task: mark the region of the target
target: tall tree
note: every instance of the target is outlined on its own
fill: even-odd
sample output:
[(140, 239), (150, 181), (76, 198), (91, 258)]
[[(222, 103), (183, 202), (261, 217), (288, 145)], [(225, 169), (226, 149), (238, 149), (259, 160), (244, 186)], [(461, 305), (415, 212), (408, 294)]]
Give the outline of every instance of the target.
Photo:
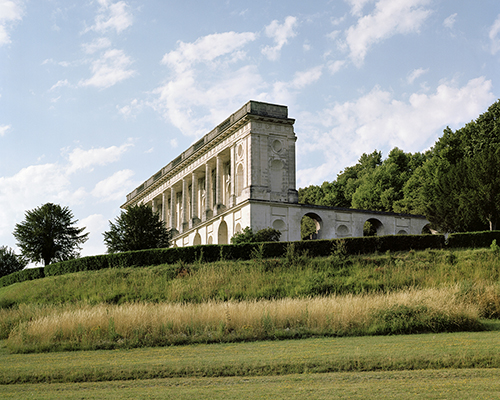
[(110, 230), (104, 233), (104, 242), (107, 247), (109, 253), (114, 253), (127, 251), (170, 247), (171, 232), (165, 226), (164, 222), (160, 220), (158, 213), (153, 212), (151, 208), (146, 205), (142, 204), (129, 207), (124, 211), (115, 219), (115, 223), (110, 222)]
[(73, 219), (73, 215), (69, 208), (47, 202), (46, 204), (26, 212), (24, 221), (16, 225), (13, 234), (17, 240), (17, 244), (21, 251), (22, 256), (27, 260), (36, 263), (43, 262), (45, 267), (52, 262), (63, 261), (74, 258), (79, 257), (80, 244), (83, 244), (88, 238), (88, 233), (82, 234), (85, 228), (80, 228), (73, 226), (78, 221)]
[(495, 229), (500, 216), (500, 101), (496, 101), (484, 114), (454, 132), (450, 128), (445, 129), (443, 136), (438, 140), (432, 150), (432, 158), (425, 163), (424, 168), (427, 172), (427, 178), (422, 188), (425, 207), (425, 214), (435, 228), (449, 232), (460, 231), (481, 230), (486, 228)]
[(5, 246), (0, 246), (0, 277), (13, 273), (17, 271), (24, 269), (27, 263), (20, 257), (15, 254), (13, 250)]

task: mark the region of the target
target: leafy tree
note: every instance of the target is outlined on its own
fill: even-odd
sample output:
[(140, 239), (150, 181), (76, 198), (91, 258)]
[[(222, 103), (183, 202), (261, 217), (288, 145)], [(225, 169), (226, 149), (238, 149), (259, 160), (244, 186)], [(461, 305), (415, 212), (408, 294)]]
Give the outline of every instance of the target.
[(164, 222), (160, 220), (158, 213), (154, 213), (149, 206), (142, 204), (129, 207), (116, 218), (114, 223), (110, 221), (110, 230), (104, 233), (104, 242), (107, 247), (109, 253), (114, 253), (127, 251), (157, 248), (165, 248), (170, 246), (171, 233), (165, 226)]
[(261, 242), (279, 241), (281, 236), (281, 231), (271, 228), (262, 229), (254, 233), (250, 227), (245, 227), (242, 232), (236, 233), (231, 239), (231, 243), (234, 244)]
[(499, 165), (500, 157), (500, 102), (496, 101), (485, 113), (456, 131), (446, 128), (443, 135), (436, 143), (432, 151), (432, 157), (422, 166), (426, 171), (427, 178), (424, 183), (421, 193), (424, 201), (425, 214), (434, 227), (440, 230), (449, 232), (460, 231), (481, 230), (486, 228), (495, 229), (500, 217), (500, 169)]
[(0, 277), (5, 276), (18, 271), (24, 269), (27, 264), (23, 259), (15, 254), (13, 250), (5, 246), (0, 246)]
[(63, 261), (74, 258), (79, 257), (80, 244), (83, 244), (88, 238), (88, 233), (82, 234), (85, 228), (78, 228), (73, 225), (78, 221), (73, 219), (73, 215), (69, 208), (47, 202), (46, 204), (26, 212), (25, 219), (22, 223), (17, 224), (13, 233), (19, 247), (22, 255), (25, 259), (36, 263), (43, 262), (45, 267), (52, 262)]

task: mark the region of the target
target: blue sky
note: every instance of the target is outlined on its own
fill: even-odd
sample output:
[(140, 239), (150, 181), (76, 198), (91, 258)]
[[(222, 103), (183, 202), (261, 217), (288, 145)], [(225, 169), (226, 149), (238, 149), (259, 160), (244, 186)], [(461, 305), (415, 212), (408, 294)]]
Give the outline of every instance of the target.
[(118, 214), (127, 194), (250, 99), (287, 105), (297, 133), (297, 188), (333, 180), (342, 169), (356, 163), (362, 153), (382, 150), (384, 158), (394, 146), (412, 153), (430, 148), (446, 126), (457, 129), (483, 112), (500, 97), (500, 5), (497, 0), (466, 1), (434, 0), (233, 1), (101, 0), (0, 0), (0, 244), (17, 249), (11, 232), (27, 211), (50, 201), (69, 207), (91, 238), (84, 246), (82, 255), (105, 253), (102, 234)]

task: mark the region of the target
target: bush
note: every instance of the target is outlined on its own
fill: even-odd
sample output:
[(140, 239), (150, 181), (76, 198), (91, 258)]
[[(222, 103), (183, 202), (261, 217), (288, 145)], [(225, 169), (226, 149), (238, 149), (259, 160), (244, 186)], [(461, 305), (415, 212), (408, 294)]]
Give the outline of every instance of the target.
[[(188, 264), (196, 262), (213, 262), (221, 260), (249, 260), (257, 254), (262, 258), (280, 258), (287, 257), (287, 251), (289, 260), (285, 264), (295, 265), (300, 264), (301, 257), (327, 257), (336, 253), (340, 244), (342, 248), (342, 258), (349, 255), (366, 254), (377, 252), (417, 250), (423, 250), (428, 248), (439, 249), (444, 247), (444, 236), (438, 235), (404, 235), (392, 236), (348, 238), (327, 240), (317, 240), (292, 242), (257, 242), (226, 245), (205, 245), (171, 248), (143, 250), (84, 257), (47, 265), (44, 270), (45, 277), (83, 271), (90, 271), (108, 268), (139, 267), (166, 264), (174, 264), (180, 262)], [(293, 243), (293, 258), (290, 248)]]
[(0, 278), (0, 287), (8, 286), (15, 283), (20, 282), (37, 279), (43, 278), (45, 277), (44, 268), (40, 267), (41, 268), (30, 268), (15, 272), (9, 275), (4, 276)]
[(447, 246), (453, 248), (473, 248), (490, 247), (493, 240), (500, 242), (500, 231), (484, 231), (482, 232), (454, 233), (449, 235), (448, 240)]

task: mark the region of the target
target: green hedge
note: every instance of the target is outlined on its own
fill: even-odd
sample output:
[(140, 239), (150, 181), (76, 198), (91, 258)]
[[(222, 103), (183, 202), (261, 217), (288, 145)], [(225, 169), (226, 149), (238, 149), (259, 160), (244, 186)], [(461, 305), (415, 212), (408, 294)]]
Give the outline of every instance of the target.
[(472, 248), (489, 247), (493, 241), (493, 240), (497, 240), (497, 243), (500, 244), (500, 231), (496, 230), (497, 231), (468, 232), (466, 233), (458, 233), (450, 234), (447, 241), (447, 246), (453, 248)]
[(392, 251), (422, 250), (429, 248), (444, 248), (444, 235), (391, 235), (390, 236), (349, 238), (328, 240), (318, 240), (291, 242), (277, 242), (253, 243), (230, 245), (205, 245), (136, 251), (84, 257), (48, 265), (44, 268), (28, 269), (0, 278), (0, 287), (27, 280), (83, 271), (91, 271), (109, 268), (136, 267), (165, 264), (173, 264), (179, 262), (190, 264), (198, 260), (202, 262), (213, 262), (221, 260), (247, 260), (251, 259), (253, 252), (262, 248), (262, 257), (267, 258), (280, 258), (285, 256), (289, 245), (293, 242), (294, 250), (298, 255), (306, 253), (312, 257), (328, 256), (337, 249), (338, 243), (343, 243), (346, 253), (350, 255)]
[(38, 268), (30, 268), (15, 272), (11, 274), (4, 276), (0, 278), (0, 287), (8, 286), (15, 283), (20, 282), (37, 279), (44, 278), (45, 274), (44, 267)]

